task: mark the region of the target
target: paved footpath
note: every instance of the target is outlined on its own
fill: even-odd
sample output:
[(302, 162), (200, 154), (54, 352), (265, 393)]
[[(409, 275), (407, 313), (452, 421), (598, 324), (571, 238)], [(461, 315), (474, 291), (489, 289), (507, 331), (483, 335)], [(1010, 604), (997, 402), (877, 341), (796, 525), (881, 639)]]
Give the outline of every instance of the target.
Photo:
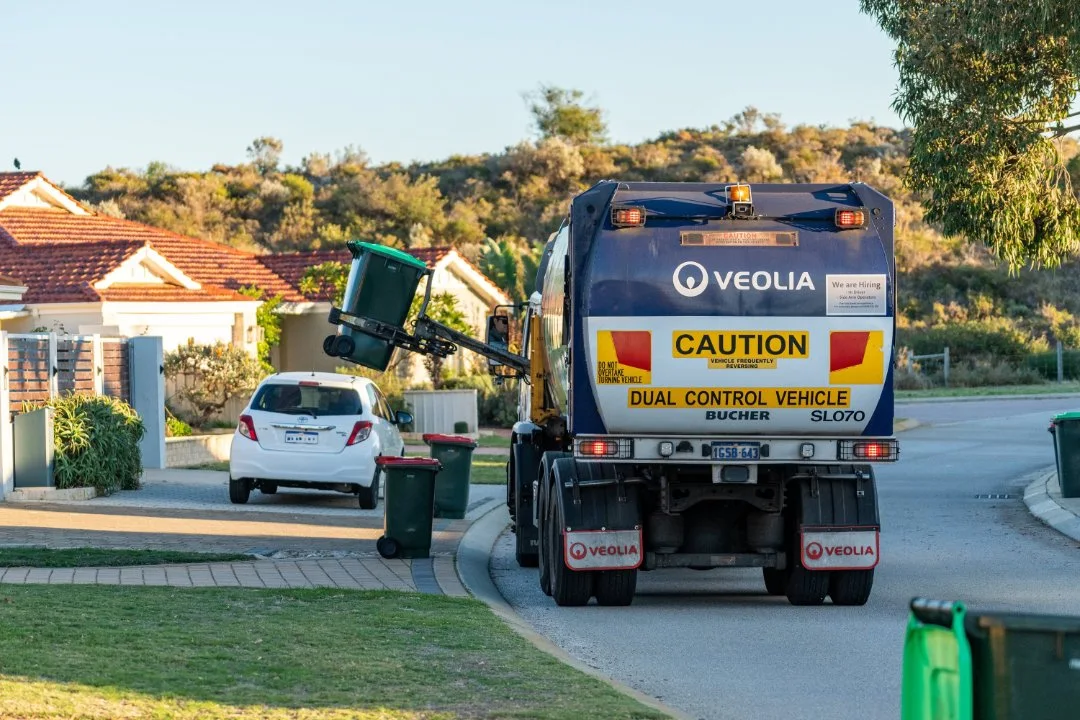
[(254, 493), (247, 505), (232, 505), (227, 498), (227, 474), (166, 469), (147, 474), (142, 489), (91, 500), (25, 503), (0, 502), (0, 546), (28, 546), (54, 548), (120, 548), (251, 554), (250, 562), (140, 566), (113, 568), (0, 568), (0, 583), (159, 585), (182, 587), (211, 587), (393, 589), (459, 596), (467, 595), (456, 574), (455, 559), (458, 543), (472, 522), (501, 502), (502, 487), (471, 485), (469, 509), (464, 520), (435, 519), (430, 557), (422, 559), (383, 559), (374, 548), (383, 531), (383, 504), (373, 512), (358, 509), (354, 496), (283, 490), (270, 497)]

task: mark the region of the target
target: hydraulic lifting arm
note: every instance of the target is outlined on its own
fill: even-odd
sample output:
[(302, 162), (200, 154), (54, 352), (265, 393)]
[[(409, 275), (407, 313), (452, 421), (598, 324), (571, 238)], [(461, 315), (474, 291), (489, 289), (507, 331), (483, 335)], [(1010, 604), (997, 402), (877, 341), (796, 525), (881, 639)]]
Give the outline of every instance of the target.
[(530, 364), (528, 359), (476, 339), (448, 327), (425, 316), (431, 293), (431, 283), (429, 278), (424, 299), (415, 324), (414, 334), (410, 334), (401, 328), (370, 319), (346, 313), (338, 308), (332, 308), (329, 315), (329, 322), (335, 325), (342, 325), (383, 340), (391, 345), (416, 353), (446, 357), (454, 353), (461, 347), (476, 353), (488, 359), (511, 368), (518, 376), (529, 377)]

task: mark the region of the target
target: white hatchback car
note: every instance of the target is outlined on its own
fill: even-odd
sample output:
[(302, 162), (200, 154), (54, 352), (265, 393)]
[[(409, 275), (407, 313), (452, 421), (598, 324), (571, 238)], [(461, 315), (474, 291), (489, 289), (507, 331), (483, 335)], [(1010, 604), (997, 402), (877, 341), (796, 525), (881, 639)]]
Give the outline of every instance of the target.
[(378, 507), (379, 483), (375, 458), (381, 455), (404, 455), (404, 444), (398, 427), (413, 422), (409, 413), (392, 411), (375, 383), (365, 378), (334, 373), (312, 372), (291, 372), (272, 375), (261, 382), (241, 416), (231, 444), (229, 493), (232, 503), (245, 503), (255, 487), (265, 494), (274, 494), (279, 487), (301, 487), (357, 494), (361, 508), (372, 509)]

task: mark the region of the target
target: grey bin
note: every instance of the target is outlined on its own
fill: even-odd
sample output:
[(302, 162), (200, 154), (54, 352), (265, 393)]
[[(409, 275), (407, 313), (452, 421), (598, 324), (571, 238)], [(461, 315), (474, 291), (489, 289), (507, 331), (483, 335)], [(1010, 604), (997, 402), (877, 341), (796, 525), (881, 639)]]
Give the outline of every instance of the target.
[(13, 422), (14, 466), (14, 488), (45, 487), (54, 487), (54, 455), (53, 410), (49, 408), (43, 408), (32, 412), (16, 415)]

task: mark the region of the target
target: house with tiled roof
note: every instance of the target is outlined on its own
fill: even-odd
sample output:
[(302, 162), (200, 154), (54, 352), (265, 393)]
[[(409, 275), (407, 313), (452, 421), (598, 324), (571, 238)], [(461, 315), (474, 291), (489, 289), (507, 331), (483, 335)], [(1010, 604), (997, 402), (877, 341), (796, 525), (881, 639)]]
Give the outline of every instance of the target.
[(239, 345), (254, 353), (259, 338), (255, 312), (260, 303), (240, 293), (243, 287), (256, 286), (291, 300), (303, 300), (298, 292), (256, 259), (253, 254), (137, 223), (92, 212), (38, 172), (0, 173), (0, 275), (16, 277), (23, 289), (19, 316), (3, 320), (3, 330), (21, 333), (39, 329), (77, 334), (95, 334), (122, 336), (161, 335), (167, 350), (189, 341), (208, 344), (219, 340)]
[[(482, 271), (449, 246), (408, 250), (410, 254), (427, 264), (432, 270), (432, 293), (450, 293), (469, 324), (480, 333), (486, 326), (486, 318), (495, 306), (508, 304), (511, 300)], [(290, 301), (283, 304), (282, 339), (272, 358), (276, 367), (289, 370), (304, 370), (309, 369), (331, 371), (342, 364), (342, 360), (326, 356), (322, 350), (322, 342), (326, 335), (337, 330), (327, 322), (331, 307), (330, 298), (324, 293), (315, 293), (298, 302)], [(259, 260), (269, 269), (291, 286), (298, 289), (308, 268), (329, 262), (351, 263), (351, 254), (346, 248), (297, 252), (259, 256)], [(446, 367), (460, 372), (465, 371), (472, 358), (470, 353), (460, 352), (447, 361)], [(413, 357), (405, 372), (417, 380), (424, 380), (426, 374), (418, 357)], [(424, 292), (424, 282), (417, 292)]]
[[(199, 343), (228, 342), (254, 352), (260, 335), (255, 313), (261, 302), (239, 292), (248, 286), (262, 289), (267, 297), (282, 296), (282, 340), (272, 359), (278, 370), (332, 370), (342, 362), (322, 353), (322, 340), (336, 329), (327, 322), (331, 302), (324, 295), (305, 296), (298, 288), (307, 268), (328, 261), (350, 262), (347, 248), (271, 255), (259, 255), (157, 228), (92, 212), (38, 172), (0, 173), (0, 276), (17, 277), (6, 286), (0, 277), (0, 330), (26, 332), (42, 328), (66, 333), (122, 336), (161, 335), (166, 352), (189, 341)], [(471, 324), (483, 329), (489, 309), (509, 300), (482, 272), (451, 248), (430, 248), (410, 251), (432, 268), (433, 291), (452, 293)]]

